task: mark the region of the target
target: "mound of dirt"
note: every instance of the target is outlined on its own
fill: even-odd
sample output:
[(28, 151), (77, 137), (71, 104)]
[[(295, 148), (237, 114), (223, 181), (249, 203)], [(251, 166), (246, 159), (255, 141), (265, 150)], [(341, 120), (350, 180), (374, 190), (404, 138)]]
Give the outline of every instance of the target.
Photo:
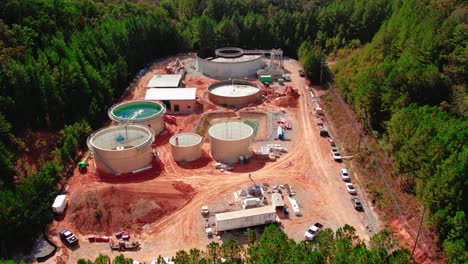
[(192, 198), (195, 191), (190, 185), (182, 182), (168, 182), (166, 192), (162, 193), (140, 192), (134, 189), (116, 186), (107, 186), (98, 188), (75, 194), (70, 201), (67, 216), (69, 222), (74, 223), (75, 227), (83, 234), (91, 233), (102, 234), (109, 234), (123, 229), (135, 232), (145, 223), (151, 223), (181, 208)]
[(296, 107), (298, 103), (298, 96), (291, 95), (287, 95), (287, 96), (278, 97), (273, 100), (272, 99), (272, 104), (279, 107)]

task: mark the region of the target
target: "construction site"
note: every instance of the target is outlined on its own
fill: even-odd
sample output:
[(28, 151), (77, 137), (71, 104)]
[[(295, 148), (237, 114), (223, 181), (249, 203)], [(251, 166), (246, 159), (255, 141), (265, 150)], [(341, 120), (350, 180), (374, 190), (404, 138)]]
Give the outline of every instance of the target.
[[(109, 124), (88, 136), (88, 149), (66, 188), (67, 204), (61, 215), (49, 228), (48, 233), (51, 240), (60, 246), (55, 255), (67, 263), (76, 263), (79, 258), (93, 259), (101, 253), (114, 257), (125, 249), (125, 255), (141, 262), (149, 263), (159, 256), (174, 256), (178, 250), (203, 249), (212, 241), (222, 242), (234, 237), (241, 243), (245, 240), (248, 227), (259, 233), (268, 224), (278, 224), (289, 237), (299, 242), (304, 240), (304, 233), (311, 224), (318, 222), (334, 230), (346, 224), (354, 226), (358, 235), (365, 240), (380, 230), (381, 223), (358, 185), (356, 194), (349, 194), (339, 170), (351, 166), (351, 157), (342, 152), (339, 160), (330, 153), (331, 146), (343, 150), (339, 142), (334, 142), (331, 122), (324, 113), (318, 92), (308, 89), (309, 83), (298, 74), (302, 68), (298, 61), (284, 57), (281, 49), (267, 50), (245, 50), (229, 47), (215, 50), (201, 50), (195, 54), (180, 54), (152, 64), (137, 81), (108, 112)], [(71, 250), (60, 242), (59, 232), (64, 229), (70, 229), (79, 240), (79, 246)], [(363, 204), (363, 211), (356, 211), (350, 200), (354, 196), (360, 197)], [(56, 258), (49, 258), (45, 263), (55, 263)], [(351, 180), (359, 176), (351, 171)]]

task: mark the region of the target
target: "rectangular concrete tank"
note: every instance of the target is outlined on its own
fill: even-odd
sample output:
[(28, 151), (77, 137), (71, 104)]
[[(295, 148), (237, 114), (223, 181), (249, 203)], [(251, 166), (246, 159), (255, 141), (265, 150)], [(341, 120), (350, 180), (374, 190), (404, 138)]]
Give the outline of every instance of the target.
[(276, 218), (276, 212), (274, 206), (266, 206), (262, 207), (242, 210), (231, 212), (216, 214), (215, 216), (215, 220), (217, 231), (222, 231), (231, 230), (254, 226), (267, 224), (275, 222)]

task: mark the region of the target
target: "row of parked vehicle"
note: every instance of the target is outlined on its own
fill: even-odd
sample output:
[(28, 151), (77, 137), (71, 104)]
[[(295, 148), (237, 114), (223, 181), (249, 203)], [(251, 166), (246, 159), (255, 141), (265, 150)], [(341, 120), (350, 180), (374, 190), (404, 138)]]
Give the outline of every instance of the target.
[[(349, 193), (354, 195), (356, 194), (356, 190), (354, 186), (350, 181), (351, 180), (350, 178), (349, 169), (345, 167), (341, 169), (340, 170), (340, 175), (342, 179), (342, 180), (346, 182), (345, 185), (346, 188)], [(353, 197), (352, 196), (351, 201), (353, 205), (356, 210), (360, 211), (363, 209), (362, 204), (359, 198), (357, 197)]]
[[(355, 188), (351, 181), (349, 170), (348, 168), (344, 167), (342, 168), (341, 168), (339, 173), (341, 177), (342, 180), (345, 181), (345, 186), (349, 194), (356, 195), (357, 193)], [(328, 140), (331, 146), (331, 154), (334, 160), (338, 162), (342, 162), (342, 157), (340, 152), (332, 138), (328, 138)], [(362, 204), (359, 198), (357, 197), (353, 197), (352, 196), (351, 201), (353, 205), (356, 210), (361, 211), (363, 210)]]

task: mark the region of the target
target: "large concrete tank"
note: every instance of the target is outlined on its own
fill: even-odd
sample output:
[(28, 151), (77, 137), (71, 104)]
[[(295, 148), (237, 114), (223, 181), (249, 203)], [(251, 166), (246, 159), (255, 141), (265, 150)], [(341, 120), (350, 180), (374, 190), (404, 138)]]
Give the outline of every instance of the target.
[(151, 146), (155, 136), (153, 131), (146, 126), (138, 125), (121, 125), (102, 129), (95, 132), (88, 137), (87, 143), (90, 150), (94, 153), (95, 161), (97, 169), (101, 171), (118, 175), (119, 174), (131, 172), (149, 166), (153, 159), (153, 155)]
[(118, 123), (130, 124), (139, 124), (151, 127), (155, 134), (159, 134), (164, 130), (165, 126), (163, 116), (166, 110), (163, 104), (158, 102), (144, 101), (131, 101), (117, 104), (110, 108), (108, 112), (110, 119)]
[(171, 146), (172, 153), (174, 160), (181, 162), (183, 161), (188, 162), (193, 161), (201, 157), (202, 153), (201, 151), (202, 143), (203, 138), (199, 135), (194, 133), (181, 133), (175, 135), (171, 137), (169, 141)]
[(211, 154), (214, 159), (221, 162), (230, 164), (238, 162), (240, 157), (243, 156), (249, 158), (252, 154), (251, 144), (253, 140), (253, 134), (254, 132), (252, 127), (242, 122), (224, 122), (213, 125), (208, 131), (210, 138)]
[(216, 104), (230, 106), (242, 106), (255, 103), (259, 101), (261, 97), (260, 89), (256, 84), (248, 81), (235, 79), (233, 80), (227, 80), (218, 82), (211, 84), (208, 88), (210, 101)]
[(200, 50), (197, 54), (197, 68), (199, 72), (209, 77), (217, 79), (237, 78), (242, 77), (255, 76), (257, 70), (261, 69), (265, 64), (262, 54), (246, 54), (242, 49), (230, 47), (228, 48), (223, 48), (215, 50), (211, 49), (206, 49)]

